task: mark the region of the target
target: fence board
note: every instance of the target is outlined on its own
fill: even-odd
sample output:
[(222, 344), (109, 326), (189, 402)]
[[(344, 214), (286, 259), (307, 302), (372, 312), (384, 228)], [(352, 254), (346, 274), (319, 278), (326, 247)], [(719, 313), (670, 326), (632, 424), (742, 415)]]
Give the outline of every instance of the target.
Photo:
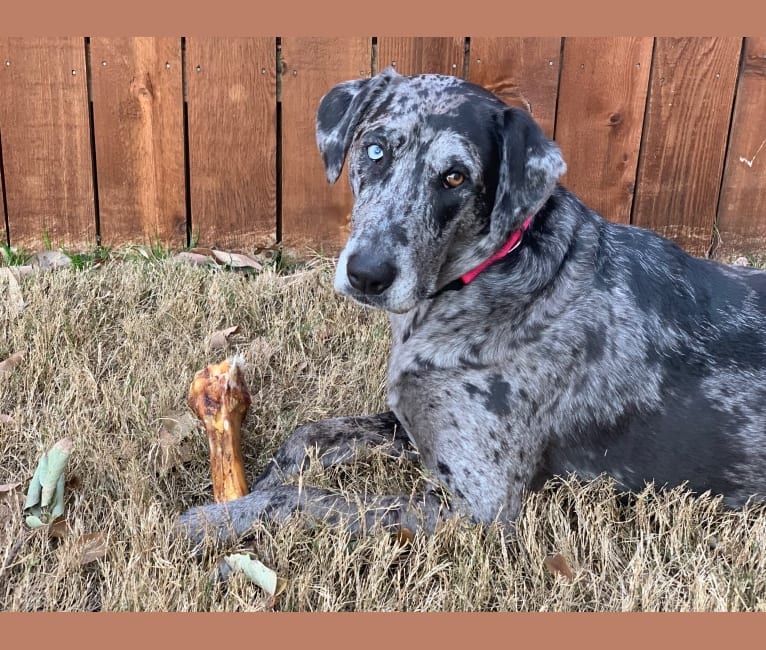
[(282, 207), (283, 241), (287, 247), (320, 250), (328, 253), (339, 250), (347, 238), (352, 199), (345, 170), (334, 186), (328, 185), (323, 165), (317, 149), (315, 135), (315, 115), (321, 97), (336, 83), (370, 75), (371, 38), (282, 38), (283, 77), (282, 84), (282, 158), (284, 162), (282, 190), (283, 198)]
[(742, 39), (736, 38), (662, 38), (656, 41), (643, 144), (644, 151), (640, 159), (633, 223), (653, 229), (673, 239), (693, 254), (703, 254), (709, 248), (716, 212)]
[(552, 37), (502, 38), (473, 37), (470, 44), (469, 80), (494, 92), (508, 104), (522, 107), (529, 110), (548, 137), (553, 138), (559, 77), (561, 39)]
[(188, 119), (192, 233), (202, 244), (227, 248), (251, 249), (275, 244), (276, 238), (276, 42), (274, 38), (194, 38), (187, 39)]
[(568, 171), (562, 182), (606, 218), (617, 222), (630, 223), (652, 53), (653, 38), (611, 37), (607, 38), (565, 38), (556, 125), (556, 137), (568, 166)]
[(91, 43), (92, 89), (101, 242), (107, 245), (156, 240), (177, 245), (186, 243), (186, 208), (184, 167), (181, 38), (92, 38)]
[[(2, 130), (0, 127), (0, 205), (2, 209), (0, 213), (2, 220), (0, 223), (0, 244), (9, 242), (9, 235), (7, 225), (7, 215), (5, 205), (5, 188), (4, 175), (2, 163)], [(4, 62), (0, 60), (0, 65), (4, 65)]]
[(742, 68), (736, 97), (734, 115), (718, 217), (718, 227), (720, 238), (719, 255), (766, 252), (766, 37), (745, 39), (744, 64)]
[(10, 240), (14, 246), (38, 247), (45, 238), (55, 246), (88, 247), (95, 243), (95, 211), (93, 193), (89, 115), (86, 78), (84, 40), (76, 37), (55, 38), (0, 38), (0, 129), (2, 140)]
[(400, 74), (409, 75), (431, 73), (462, 76), (464, 59), (464, 38), (452, 37), (379, 37), (378, 42), (377, 70), (381, 70), (392, 65)]

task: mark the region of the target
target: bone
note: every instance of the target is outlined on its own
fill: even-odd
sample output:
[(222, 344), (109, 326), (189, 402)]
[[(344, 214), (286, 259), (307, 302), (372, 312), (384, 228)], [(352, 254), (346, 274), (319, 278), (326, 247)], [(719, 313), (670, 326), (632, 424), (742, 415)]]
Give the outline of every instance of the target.
[(216, 364), (210, 365), (196, 373), (189, 390), (187, 401), (189, 406), (205, 426), (209, 445), (211, 474), (215, 502), (219, 503), (234, 500), (248, 493), (241, 450), (241, 425), (252, 401), (244, 381), (242, 369), (244, 362), (239, 356)]

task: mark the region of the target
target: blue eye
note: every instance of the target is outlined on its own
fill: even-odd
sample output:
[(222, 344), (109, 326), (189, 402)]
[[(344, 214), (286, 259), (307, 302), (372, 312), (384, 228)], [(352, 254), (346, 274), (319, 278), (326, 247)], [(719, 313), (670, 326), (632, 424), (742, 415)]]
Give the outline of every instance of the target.
[(375, 161), (380, 160), (384, 155), (383, 148), (376, 144), (368, 146), (367, 150), (368, 156), (371, 160)]

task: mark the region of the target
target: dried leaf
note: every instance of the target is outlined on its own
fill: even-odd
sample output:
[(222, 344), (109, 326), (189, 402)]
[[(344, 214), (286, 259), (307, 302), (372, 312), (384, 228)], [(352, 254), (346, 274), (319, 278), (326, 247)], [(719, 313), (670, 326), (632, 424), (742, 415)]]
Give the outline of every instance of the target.
[(47, 530), (49, 537), (60, 539), (67, 537), (71, 532), (68, 522), (65, 517), (59, 517), (49, 524)]
[(201, 254), (189, 251), (182, 251), (171, 258), (173, 261), (198, 266), (203, 266), (211, 264), (215, 261), (212, 258)]
[(81, 478), (75, 474), (71, 474), (66, 477), (65, 487), (67, 491), (78, 491), (82, 488), (82, 483)]
[(555, 576), (560, 575), (566, 578), (571, 582), (574, 578), (574, 574), (565, 558), (559, 553), (550, 554), (545, 558), (544, 563), (547, 569)]
[(227, 347), (229, 337), (235, 334), (239, 331), (239, 326), (235, 325), (215, 332), (211, 334), (206, 338), (205, 345), (208, 351)]
[(264, 565), (249, 554), (240, 553), (225, 556), (223, 558), (226, 563), (235, 573), (240, 572), (249, 580), (260, 587), (271, 596), (275, 597), (285, 589), (286, 585), (286, 580), (278, 578), (276, 572)]
[(197, 430), (198, 424), (193, 414), (186, 411), (182, 412), (170, 413), (160, 418), (161, 426), (158, 436), (159, 448), (159, 453), (155, 463), (155, 472), (162, 476), (166, 475), (174, 468), (182, 465), (194, 459), (194, 453), (192, 441), (192, 437)]
[(411, 545), (414, 539), (414, 535), (413, 532), (406, 528), (400, 527), (395, 534), (397, 541), (401, 546)]
[(196, 247), (189, 250), (189, 252), (195, 254), (204, 256), (210, 258), (211, 262), (214, 258), (213, 249), (206, 247)]
[(31, 275), (35, 273), (35, 268), (30, 265), (11, 266), (11, 269), (16, 278), (19, 279)]
[(12, 483), (0, 484), (0, 498), (6, 494), (14, 491), (23, 484), (20, 482), (14, 482)]
[(81, 566), (102, 558), (106, 555), (108, 548), (105, 536), (100, 532), (85, 534), (79, 537), (76, 542), (80, 547), (79, 563)]
[(746, 266), (744, 267), (750, 266), (750, 262), (749, 261), (746, 257), (742, 256), (734, 260), (733, 265), (740, 266)]
[(0, 425), (10, 425), (15, 424), (15, 419), (11, 416), (6, 414), (0, 413)]
[(233, 253), (217, 250), (212, 250), (212, 253), (216, 260), (222, 264), (236, 268), (252, 268), (260, 272), (263, 268), (262, 263), (250, 255)]
[(20, 364), (24, 356), (24, 352), (16, 352), (0, 363), (0, 379), (11, 374), (14, 369)]
[(62, 268), (71, 266), (72, 262), (71, 258), (61, 251), (40, 251), (32, 256), (30, 260), (30, 264), (44, 270)]
[(25, 309), (25, 304), (21, 290), (14, 272), (10, 267), (0, 268), (0, 285), (7, 283), (8, 287), (6, 294), (6, 298), (9, 308), (10, 315), (13, 317), (17, 316)]

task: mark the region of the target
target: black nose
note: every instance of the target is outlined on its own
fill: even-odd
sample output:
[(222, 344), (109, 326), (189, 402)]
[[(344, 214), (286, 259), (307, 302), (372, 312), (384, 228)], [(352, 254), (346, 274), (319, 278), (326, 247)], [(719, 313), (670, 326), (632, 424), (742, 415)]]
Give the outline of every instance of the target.
[(367, 295), (379, 295), (392, 285), (397, 275), (397, 268), (389, 262), (372, 256), (359, 254), (351, 254), (347, 262), (347, 274), (349, 281), (353, 288)]

